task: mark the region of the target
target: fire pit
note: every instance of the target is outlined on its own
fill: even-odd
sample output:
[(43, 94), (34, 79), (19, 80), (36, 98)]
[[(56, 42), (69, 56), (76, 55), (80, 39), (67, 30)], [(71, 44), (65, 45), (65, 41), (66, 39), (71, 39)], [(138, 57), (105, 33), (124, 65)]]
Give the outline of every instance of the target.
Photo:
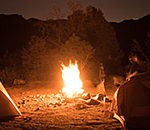
[[(65, 66), (63, 63), (61, 66), (62, 76), (64, 83), (62, 90), (59, 90), (59, 93), (55, 94), (42, 95), (38, 94), (33, 96), (30, 95), (18, 102), (18, 107), (23, 109), (24, 107), (25, 109), (28, 104), (30, 109), (34, 104), (36, 107), (36, 108), (32, 110), (37, 111), (38, 111), (42, 109), (53, 108), (60, 106), (71, 105), (82, 104), (81, 107), (82, 108), (86, 108), (82, 106), (85, 105), (103, 105), (107, 102), (108, 103), (112, 102), (111, 101), (106, 95), (102, 94), (91, 95), (90, 93), (86, 93), (82, 87), (83, 87), (83, 83), (81, 79), (80, 78), (80, 72), (76, 61), (74, 65), (70, 60), (70, 62), (68, 66)], [(32, 104), (27, 102), (30, 102), (31, 100)], [(76, 105), (78, 106), (80, 105)]]

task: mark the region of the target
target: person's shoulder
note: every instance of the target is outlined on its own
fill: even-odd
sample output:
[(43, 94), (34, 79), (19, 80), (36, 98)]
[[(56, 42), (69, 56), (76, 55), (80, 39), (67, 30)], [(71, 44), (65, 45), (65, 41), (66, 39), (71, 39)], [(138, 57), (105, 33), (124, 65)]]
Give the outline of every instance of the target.
[(121, 88), (123, 88), (130, 85), (131, 84), (137, 84), (138, 82), (148, 80), (150, 83), (150, 72), (141, 72), (143, 73), (138, 73), (132, 77), (131, 76), (130, 80), (126, 80), (120, 87)]

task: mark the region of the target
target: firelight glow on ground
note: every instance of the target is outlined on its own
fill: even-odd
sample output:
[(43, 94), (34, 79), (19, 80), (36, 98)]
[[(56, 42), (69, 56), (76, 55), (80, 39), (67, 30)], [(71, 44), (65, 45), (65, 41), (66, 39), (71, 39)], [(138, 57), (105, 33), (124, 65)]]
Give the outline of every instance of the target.
[(65, 64), (60, 65), (63, 67), (61, 69), (62, 73), (62, 77), (64, 81), (65, 86), (64, 87), (62, 91), (62, 92), (66, 94), (66, 96), (72, 98), (70, 97), (78, 96), (78, 94), (80, 94), (84, 92), (84, 90), (82, 88), (83, 84), (80, 78), (80, 72), (78, 68), (77, 62), (74, 63), (76, 64), (72, 64), (70, 60), (70, 62), (68, 66), (63, 65)]

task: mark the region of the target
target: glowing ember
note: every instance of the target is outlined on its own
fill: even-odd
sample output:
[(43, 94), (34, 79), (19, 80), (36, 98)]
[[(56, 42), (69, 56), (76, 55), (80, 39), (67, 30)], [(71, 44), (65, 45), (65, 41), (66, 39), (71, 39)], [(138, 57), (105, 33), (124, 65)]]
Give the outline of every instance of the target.
[(82, 88), (83, 83), (82, 82), (80, 79), (80, 74), (77, 63), (76, 61), (75, 64), (72, 64), (70, 60), (69, 66), (66, 66), (62, 64), (61, 66), (63, 67), (61, 69), (62, 73), (62, 77), (64, 81), (65, 86), (64, 87), (62, 91), (63, 92), (65, 93), (67, 97), (79, 96), (77, 95), (83, 93), (84, 90)]

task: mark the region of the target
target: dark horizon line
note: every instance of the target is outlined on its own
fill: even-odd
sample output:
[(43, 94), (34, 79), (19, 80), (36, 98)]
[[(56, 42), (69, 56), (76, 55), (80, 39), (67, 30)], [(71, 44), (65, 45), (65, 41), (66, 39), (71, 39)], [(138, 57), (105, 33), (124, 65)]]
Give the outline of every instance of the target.
[[(13, 15), (11, 16), (16, 15), (20, 16), (26, 20), (34, 19), (42, 21), (55, 20), (63, 20), (64, 19), (64, 20), (68, 18), (62, 18), (58, 19), (53, 18), (45, 19), (47, 18), (43, 19), (38, 17), (32, 17), (26, 18), (24, 15), (15, 13), (0, 13), (0, 15), (10, 16)], [(121, 23), (125, 21), (135, 20), (133, 21), (141, 19), (145, 17), (150, 16), (150, 12), (149, 14), (147, 14), (141, 17), (135, 18), (130, 18), (119, 21), (115, 21), (107, 20), (107, 17), (106, 19), (104, 15), (104, 17), (107, 22), (112, 23)]]

